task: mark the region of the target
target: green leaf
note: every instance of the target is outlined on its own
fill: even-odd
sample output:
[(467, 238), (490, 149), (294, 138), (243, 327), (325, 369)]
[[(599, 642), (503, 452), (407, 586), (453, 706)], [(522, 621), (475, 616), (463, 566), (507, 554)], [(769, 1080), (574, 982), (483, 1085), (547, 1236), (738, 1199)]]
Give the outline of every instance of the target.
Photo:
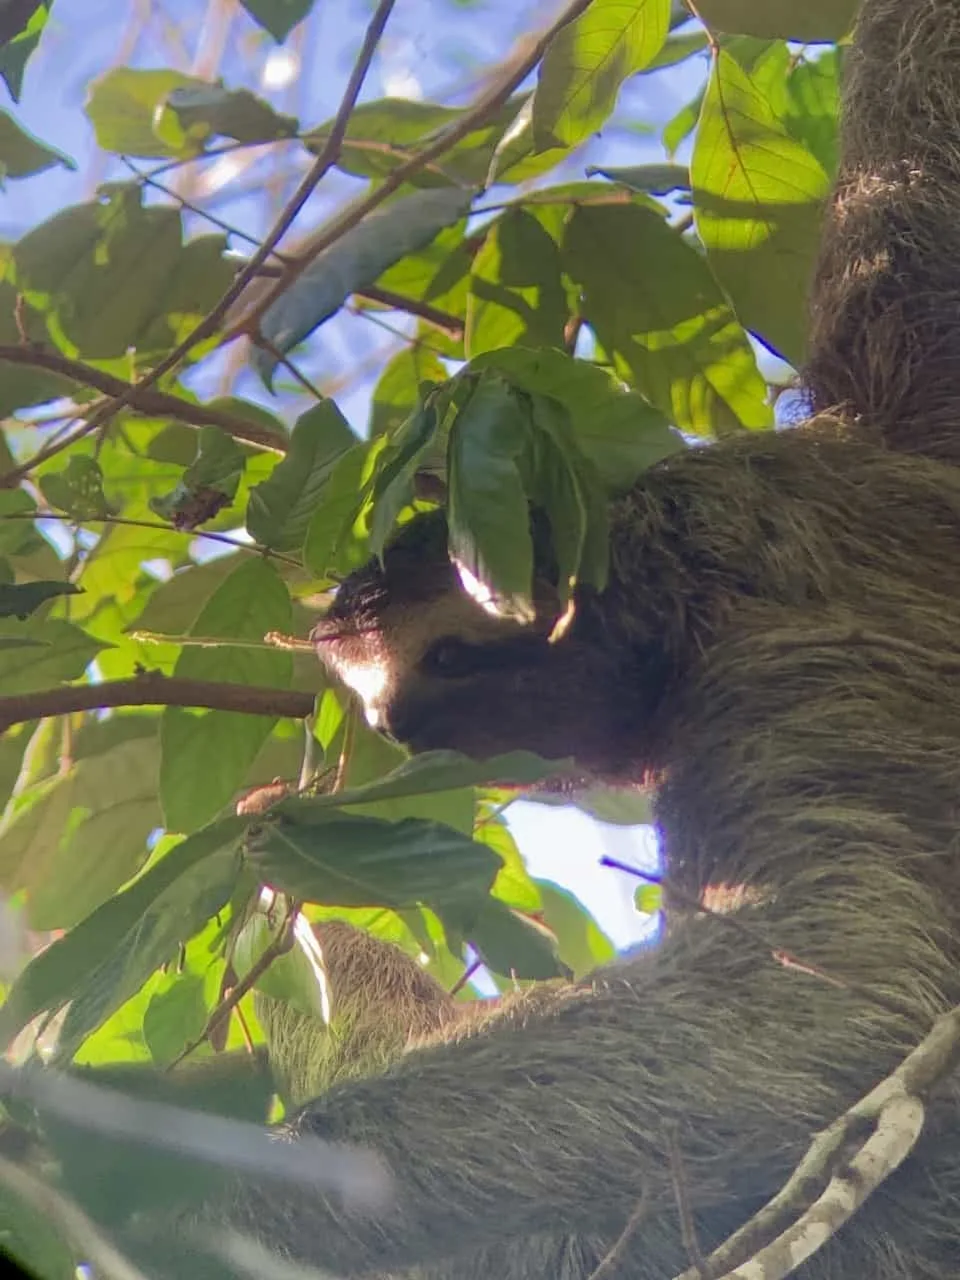
[(153, 995), (145, 1012), (142, 1025), (144, 1039), (154, 1061), (160, 1066), (167, 1066), (175, 1060), (185, 1047), (200, 1036), (207, 1022), (208, 1014), (203, 977), (196, 973), (187, 972), (177, 976), (168, 988)]
[(368, 435), (371, 439), (401, 427), (422, 399), (424, 385), (444, 383), (448, 377), (445, 367), (435, 353), (419, 344), (404, 348), (385, 365), (373, 391)]
[(669, 29), (670, 0), (594, 0), (582, 16), (562, 28), (554, 38), (541, 65), (533, 105), (533, 126), (537, 149), (543, 150), (552, 146), (574, 146), (596, 131), (613, 111), (620, 86), (626, 78), (648, 66), (662, 48)]
[(708, 27), (715, 30), (757, 36), (765, 39), (780, 38), (801, 42), (834, 42), (847, 34), (852, 27), (859, 0), (745, 0), (698, 0), (697, 13)]
[[(284, 294), (268, 308), (260, 323), (261, 334), (281, 353), (288, 352), (338, 310), (349, 295), (373, 283), (393, 263), (428, 244), (440, 230), (460, 220), (469, 210), (474, 193), (453, 186), (418, 191), (393, 201), (365, 217), (360, 224), (340, 237), (330, 248), (320, 253)], [(261, 348), (254, 352), (254, 366), (269, 387), (277, 361), (275, 355)]]
[(568, 772), (569, 762), (546, 761), (530, 752), (515, 751), (484, 761), (475, 761), (454, 751), (439, 750), (422, 753), (405, 760), (388, 773), (362, 785), (348, 787), (340, 791), (311, 797), (297, 797), (281, 802), (277, 811), (281, 814), (321, 812), (412, 796), (417, 796), (467, 787), (499, 785), (524, 786)]
[[(9, 619), (0, 619), (0, 690), (5, 694), (24, 693), (53, 686), (63, 681), (78, 679), (98, 652), (105, 647), (103, 643), (79, 628), (65, 621), (53, 619), (41, 621), (32, 618), (24, 621)], [(26, 647), (13, 649), (3, 643), (12, 640), (26, 641)]]
[(19, 100), (23, 74), (27, 61), (37, 46), (49, 16), (52, 0), (38, 3), (33, 0), (8, 0), (7, 9), (0, 19), (0, 76), (5, 82), (14, 101)]
[[(331, 467), (328, 481), (309, 523), (303, 546), (304, 563), (313, 574), (322, 578), (330, 572), (346, 573), (364, 563), (369, 557), (366, 539), (355, 529), (363, 498), (371, 447), (361, 442), (344, 452)], [(374, 450), (385, 443), (385, 437), (380, 437), (373, 445)]]
[(111, 515), (111, 509), (104, 496), (102, 471), (97, 462), (89, 456), (72, 454), (63, 470), (45, 474), (39, 478), (39, 488), (51, 506), (66, 513), (78, 521)]
[(803, 361), (808, 321), (806, 297), (819, 241), (822, 204), (830, 182), (814, 156), (787, 132), (753, 82), (728, 53), (721, 51), (714, 65), (702, 109), (691, 166), (697, 228), (715, 274), (733, 302), (741, 321), (797, 368)]
[(334, 402), (326, 399), (300, 416), (294, 427), (288, 451), (266, 480), (251, 490), (246, 517), (247, 532), (258, 542), (282, 551), (299, 550), (303, 544), (309, 524), (335, 468), (346, 451), (356, 444), (356, 438)]
[(69, 928), (100, 905), (141, 867), (147, 856), (146, 838), (161, 822), (157, 798), (158, 746), (154, 732), (79, 761), (11, 806), (0, 828), (0, 882), (8, 892), (27, 889), (30, 927), (41, 930)]
[(662, 908), (662, 885), (654, 883), (648, 883), (637, 886), (634, 895), (635, 906), (640, 914), (651, 915), (658, 913)]
[(0, 617), (16, 617), (22, 620), (34, 612), (47, 600), (61, 596), (78, 594), (80, 589), (72, 583), (65, 581), (48, 581), (39, 580), (20, 584), (0, 583)]
[(578, 980), (615, 958), (615, 947), (574, 895), (549, 881), (536, 880), (541, 895), (543, 917), (557, 937), (560, 957), (571, 969)]
[(85, 107), (85, 112), (94, 129), (98, 146), (109, 152), (144, 158), (155, 158), (188, 153), (202, 149), (182, 135), (171, 144), (171, 134), (163, 138), (155, 129), (163, 113), (163, 107), (172, 92), (179, 89), (204, 89), (209, 87), (205, 82), (171, 69), (154, 69), (144, 70), (121, 67), (112, 69), (92, 83)]
[(5, 1043), (41, 1012), (55, 1012), (72, 1000), (84, 1003), (61, 1036), (62, 1056), (69, 1059), (80, 1040), (142, 986), (148, 976), (175, 953), (177, 946), (198, 931), (210, 916), (229, 899), (238, 875), (237, 848), (246, 826), (242, 819), (228, 818), (179, 843), (130, 885), (33, 958), (15, 981), (0, 1011), (0, 1039)]
[(840, 75), (838, 50), (823, 51), (814, 59), (804, 59), (794, 65), (787, 81), (787, 97), (782, 113), (783, 123), (792, 136), (808, 148), (828, 175), (835, 175), (838, 158), (838, 120), (840, 108)]
[[(191, 832), (218, 813), (244, 783), (247, 773), (275, 723), (270, 717), (228, 712), (194, 712), (185, 708), (167, 707), (161, 715), (161, 747), (160, 794), (167, 830)], [(268, 562), (250, 558), (236, 568), (208, 600), (191, 630), (192, 635), (224, 638), (222, 648), (184, 648), (175, 668), (176, 677), (288, 688), (293, 670), (290, 654), (266, 648), (232, 646), (230, 641), (262, 641), (268, 630), (290, 631), (291, 604), (285, 585)]]
[(551, 349), (529, 350), (515, 346), (477, 356), (469, 366), (471, 370), (494, 369), (524, 391), (553, 397), (567, 408), (577, 444), (596, 469), (607, 488), (615, 492), (628, 490), (642, 472), (665, 456), (685, 448), (682, 436), (668, 425), (662, 414), (635, 392), (630, 391), (604, 368)]
[(412, 501), (414, 494), (414, 479), (422, 458), (432, 446), (439, 426), (438, 410), (431, 403), (416, 410), (392, 439), (388, 450), (381, 456), (383, 460), (372, 488), (371, 498), (373, 506), (369, 524), (369, 544), (372, 555), (382, 556), (385, 545), (401, 510)]
[[(306, 951), (299, 935), (295, 931), (293, 946), (286, 952), (276, 957), (256, 982), (255, 989), (266, 995), (283, 1001), (311, 1018), (323, 1018), (325, 1010), (323, 975), (318, 970), (314, 958)], [(257, 911), (251, 915), (236, 938), (232, 954), (232, 964), (239, 978), (243, 979), (267, 949), (276, 940), (281, 923), (271, 921), (263, 912)]]
[(141, 206), (139, 189), (134, 186), (113, 186), (99, 202), (66, 208), (28, 233), (13, 248), (13, 281), (45, 319), (62, 350), (89, 359), (127, 358), (133, 348), (143, 357), (165, 353), (212, 308), (233, 278), (233, 270), (223, 257), (223, 236), (201, 236), (184, 245), (180, 212), (162, 205)]
[(562, 347), (569, 310), (558, 246), (536, 214), (520, 209), (507, 211), (490, 229), (473, 263), (466, 322), (465, 345), (467, 354), (472, 357), (481, 352), (518, 343)]
[(49, 1214), (20, 1198), (4, 1187), (0, 1191), (0, 1235), (4, 1260), (9, 1266), (14, 1259), (28, 1270), (11, 1269), (10, 1275), (40, 1277), (44, 1280), (76, 1280), (79, 1260), (74, 1254), (51, 1220)]
[(496, 874), (498, 861), (492, 851), (454, 829), (434, 822), (408, 818), (396, 822), (320, 809), (293, 809), (263, 825), (248, 839), (248, 857), (259, 878), (281, 890), (306, 901), (335, 906), (381, 906), (399, 909), (423, 903), (438, 908), (446, 904), (469, 903), (488, 894)]
[(521, 479), (520, 460), (530, 443), (531, 424), (529, 410), (524, 408), (514, 390), (496, 375), (483, 373), (450, 429), (448, 450), (448, 521), (451, 552), (458, 562), (491, 592), (500, 609), (525, 621), (532, 619), (533, 552), (527, 495)]
[(667, 163), (652, 163), (638, 166), (614, 167), (587, 166), (586, 173), (588, 177), (602, 176), (631, 190), (656, 196), (665, 196), (677, 191), (688, 191), (690, 187), (690, 174), (687, 166)]
[(196, 458), (186, 470), (176, 488), (164, 495), (150, 497), (150, 509), (180, 529), (192, 529), (212, 518), (235, 497), (245, 465), (245, 455), (235, 440), (218, 427), (204, 427), (198, 433)]
[(76, 163), (62, 152), (43, 143), (28, 131), (6, 110), (0, 109), (0, 185), (4, 177), (23, 178), (59, 165), (69, 169), (76, 169)]
[(457, 931), (465, 933), (487, 967), (508, 978), (519, 980), (546, 980), (570, 976), (570, 971), (559, 959), (557, 941), (552, 931), (536, 920), (513, 910), (497, 899), (491, 898), (484, 902), (473, 920), (462, 930), (458, 925), (455, 912), (440, 911), (441, 919)]
[(299, 127), (296, 118), (279, 114), (269, 104), (246, 89), (230, 90), (221, 85), (195, 82), (172, 89), (166, 97), (166, 106), (176, 117), (185, 135), (194, 143), (205, 143), (209, 137), (223, 136), (244, 143), (268, 142), (295, 136)]
[(313, 0), (241, 0), (243, 7), (254, 20), (274, 37), (277, 42), (283, 42), (292, 29), (309, 14), (313, 6)]
[(654, 211), (641, 205), (578, 207), (569, 224), (564, 248), (567, 271), (583, 286), (584, 313), (605, 348), (631, 376), (639, 390), (679, 428), (706, 435), (727, 433), (740, 427), (759, 428), (772, 425), (772, 412), (751, 345), (704, 259)]

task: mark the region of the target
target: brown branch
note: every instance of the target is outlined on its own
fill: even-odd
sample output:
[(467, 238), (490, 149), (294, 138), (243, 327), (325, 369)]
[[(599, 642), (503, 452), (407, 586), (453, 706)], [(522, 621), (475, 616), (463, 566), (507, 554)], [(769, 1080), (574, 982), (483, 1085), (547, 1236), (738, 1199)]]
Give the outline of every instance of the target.
[(428, 303), (397, 293), (374, 286), (369, 286), (356, 292), (354, 296), (418, 317), (444, 332), (458, 342), (463, 336), (464, 332), (464, 323), (459, 317), (432, 306)]
[(265, 311), (283, 294), (318, 255), (327, 249), (378, 207), (403, 184), (449, 150), (501, 108), (537, 64), (558, 32), (581, 15), (589, 6), (590, 0), (570, 0), (554, 23), (537, 37), (523, 41), (519, 49), (507, 60), (503, 71), (460, 119), (407, 161), (395, 168), (369, 196), (352, 204), (311, 241), (309, 249), (285, 270), (273, 286), (262, 294), (245, 314), (236, 332), (251, 332)]
[(102, 425), (165, 375), (177, 367), (196, 345), (215, 334), (225, 315), (271, 256), (277, 244), (293, 223), (319, 183), (338, 158), (348, 123), (370, 64), (395, 0), (381, 0), (367, 28), (362, 46), (325, 145), (263, 242), (214, 307), (172, 351), (95, 415), (87, 425), (93, 429)]
[(0, 733), (14, 725), (41, 718), (112, 707), (159, 706), (193, 707), (257, 715), (303, 719), (312, 712), (315, 698), (310, 692), (170, 677), (151, 670), (127, 679), (90, 684), (68, 685), (29, 693), (0, 697)]
[[(65, 377), (112, 397), (130, 396), (129, 407), (138, 412), (152, 416), (167, 416), (194, 427), (215, 426), (236, 439), (280, 454), (286, 451), (288, 442), (285, 437), (235, 415), (193, 403), (182, 397), (155, 390), (140, 390), (123, 379), (80, 361), (71, 359), (35, 344), (19, 345), (0, 344), (0, 362), (40, 368)], [(0, 485), (4, 485), (12, 472), (0, 477)]]

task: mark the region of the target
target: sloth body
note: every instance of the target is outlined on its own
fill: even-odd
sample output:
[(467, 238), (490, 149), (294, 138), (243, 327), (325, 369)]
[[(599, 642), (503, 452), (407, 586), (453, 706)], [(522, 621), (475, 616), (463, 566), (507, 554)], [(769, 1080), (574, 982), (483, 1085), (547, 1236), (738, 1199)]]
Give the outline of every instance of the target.
[[(537, 621), (527, 629), (490, 616), (463, 590), (448, 560), (442, 514), (412, 521), (377, 564), (348, 579), (315, 636), (322, 661), (362, 696), (371, 721), (415, 748), (454, 747), (480, 758), (518, 747), (577, 760), (586, 775), (622, 786), (653, 778), (672, 918), (662, 944), (590, 979), (512, 1000), (480, 1022), (444, 1027), (377, 1075), (334, 1083), (302, 1108), (289, 1130), (371, 1145), (396, 1173), (397, 1199), (391, 1213), (368, 1222), (310, 1193), (246, 1192), (230, 1217), (291, 1257), (348, 1277), (386, 1275), (431, 1280), (588, 1280), (605, 1257), (604, 1280), (665, 1280), (691, 1265), (676, 1206), (678, 1157), (686, 1202), (704, 1252), (745, 1221), (783, 1184), (813, 1136), (886, 1075), (960, 996), (960, 373), (960, 0), (865, 0), (847, 71), (841, 169), (814, 286), (807, 388), (818, 417), (798, 430), (723, 442), (664, 460), (612, 505), (611, 581), (602, 593), (579, 592), (571, 626), (550, 643), (559, 608), (547, 566), (540, 566)], [(949, 1077), (930, 1106), (921, 1142), (906, 1162), (797, 1274), (805, 1280), (949, 1280), (960, 1277), (960, 1084)], [(743, 887), (735, 919), (683, 910), (719, 885)], [(636, 1227), (613, 1258), (607, 1255), (629, 1221)]]

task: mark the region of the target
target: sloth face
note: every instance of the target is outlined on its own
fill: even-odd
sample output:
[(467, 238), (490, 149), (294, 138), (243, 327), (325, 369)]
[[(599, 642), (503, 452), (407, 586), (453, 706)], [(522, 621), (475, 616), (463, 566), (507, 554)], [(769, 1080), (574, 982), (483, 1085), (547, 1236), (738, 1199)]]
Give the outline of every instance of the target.
[(369, 724), (414, 750), (453, 749), (479, 759), (522, 748), (548, 759), (576, 759), (582, 770), (598, 776), (614, 776), (627, 765), (622, 748), (626, 699), (616, 662), (602, 646), (585, 642), (574, 631), (554, 641), (550, 638), (557, 611), (526, 625), (491, 614), (469, 592), (448, 557), (445, 522), (439, 513), (414, 519), (386, 551), (383, 566), (374, 561), (345, 579), (331, 608), (310, 634), (322, 664), (361, 698)]

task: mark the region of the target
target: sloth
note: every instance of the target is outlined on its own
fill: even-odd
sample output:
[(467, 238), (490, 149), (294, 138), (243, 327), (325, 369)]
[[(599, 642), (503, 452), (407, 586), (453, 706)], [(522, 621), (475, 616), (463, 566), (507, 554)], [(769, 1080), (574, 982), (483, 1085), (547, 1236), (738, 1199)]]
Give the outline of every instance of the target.
[[(291, 1259), (343, 1276), (415, 1277), (419, 1280), (589, 1280), (661, 1280), (689, 1267), (691, 1230), (705, 1254), (780, 1188), (816, 1133), (891, 1071), (960, 995), (960, 146), (960, 0), (864, 0), (846, 69), (840, 171), (811, 292), (810, 356), (803, 376), (811, 419), (792, 430), (727, 440), (662, 460), (611, 505), (611, 574), (603, 591), (577, 590), (571, 624), (559, 634), (556, 580), (547, 556), (537, 567), (537, 616), (530, 626), (491, 616), (467, 593), (449, 556), (442, 511), (413, 519), (376, 562), (349, 577), (313, 635), (321, 662), (362, 697), (371, 723), (416, 751), (450, 747), (481, 758), (517, 748), (574, 759), (585, 776), (614, 785), (654, 784), (670, 926), (659, 945), (580, 982), (522, 994), (474, 1023), (445, 1022), (368, 1073), (331, 1081), (297, 1111), (285, 1130), (371, 1146), (397, 1179), (393, 1209), (371, 1221), (314, 1192), (246, 1189), (231, 1202), (231, 1221)], [(942, 1280), (960, 1273), (960, 1087), (948, 1078), (932, 1101), (919, 1146), (856, 1215), (796, 1272), (805, 1280)], [(730, 916), (695, 909), (721, 885), (742, 888)]]

